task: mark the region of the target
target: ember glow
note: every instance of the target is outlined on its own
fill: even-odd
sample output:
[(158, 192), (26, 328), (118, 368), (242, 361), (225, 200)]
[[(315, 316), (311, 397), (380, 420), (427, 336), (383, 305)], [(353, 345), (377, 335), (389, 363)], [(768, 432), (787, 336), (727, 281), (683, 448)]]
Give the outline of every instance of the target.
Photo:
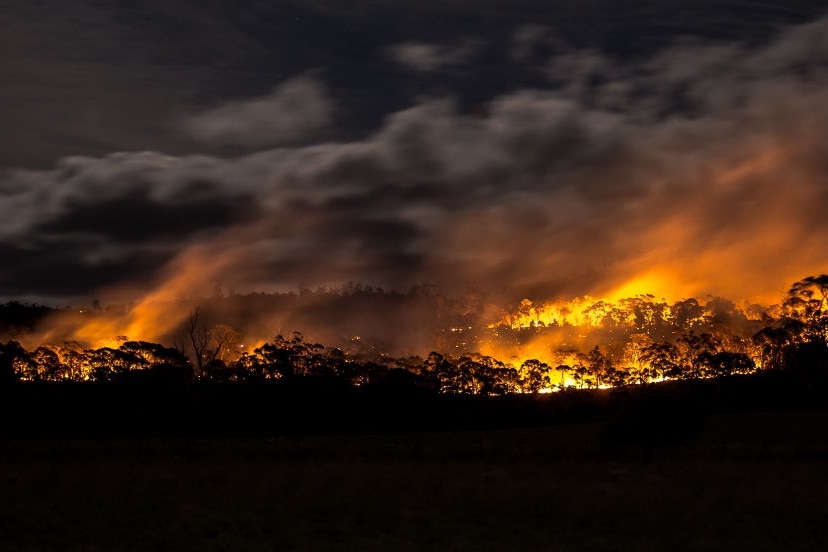
[[(742, 355), (760, 369), (763, 361), (760, 349), (750, 339), (763, 325), (761, 314), (769, 315), (770, 310), (754, 306), (752, 311), (746, 312), (721, 299), (712, 299), (707, 303), (692, 299), (670, 303), (649, 294), (617, 300), (584, 297), (568, 301), (554, 301), (536, 305), (525, 299), (517, 309), (489, 328), (495, 338), (485, 343), (483, 349), (484, 354), (506, 359), (519, 367), (533, 358), (555, 368), (561, 377), (558, 386), (585, 385), (576, 373), (577, 366), (602, 359), (628, 374), (635, 374), (639, 381), (652, 383), (670, 377), (653, 368), (652, 352), (659, 343), (689, 345), (682, 341), (697, 334), (709, 334), (718, 344), (715, 348)], [(594, 386), (610, 386), (611, 382), (592, 382)]]
[[(316, 292), (311, 304), (342, 301), (346, 296), (360, 304), (392, 298), (405, 304), (426, 305), (429, 313), (436, 306), (446, 326), (433, 327), (433, 341), (416, 356), (396, 356), (393, 349), (367, 346), (357, 334), (328, 347), (305, 340), (299, 335), (254, 341), (252, 330), (220, 323), (209, 327), (200, 318), (201, 305), (189, 311), (184, 325), (181, 314), (191, 301), (142, 302), (124, 312), (91, 312), (61, 313), (45, 322), (53, 325), (59, 320), (68, 333), (74, 320), (75, 331), (63, 345), (41, 344), (28, 353), (13, 341), (4, 346), (22, 380), (96, 380), (117, 378), (134, 370), (178, 370), (201, 379), (237, 381), (320, 375), (336, 376), (358, 386), (402, 372), (443, 392), (490, 394), (515, 393), (547, 393), (571, 387), (605, 388), (647, 384), (673, 379), (708, 378), (746, 374), (779, 368), (792, 348), (809, 343), (825, 344), (828, 333), (828, 275), (802, 279), (793, 285), (778, 306), (738, 306), (722, 298), (668, 300), (649, 295), (614, 300), (588, 297), (535, 303), (525, 298), (515, 309), (488, 323), (481, 313), (495, 312), (490, 304), (482, 309), (469, 309), (469, 300), (457, 301), (438, 293), (405, 296), (369, 288)], [(154, 329), (167, 327), (175, 348), (150, 343), (139, 333), (135, 339), (121, 334), (103, 342), (83, 341), (84, 331), (98, 339), (102, 331), (140, 330), (142, 322)], [(214, 305), (246, 300), (244, 296), (204, 299)], [(301, 296), (290, 295), (296, 300), (293, 308), (303, 310)], [(152, 313), (148, 322), (140, 320), (143, 312)], [(425, 354), (430, 347), (444, 351)], [(165, 315), (165, 326), (155, 322)]]

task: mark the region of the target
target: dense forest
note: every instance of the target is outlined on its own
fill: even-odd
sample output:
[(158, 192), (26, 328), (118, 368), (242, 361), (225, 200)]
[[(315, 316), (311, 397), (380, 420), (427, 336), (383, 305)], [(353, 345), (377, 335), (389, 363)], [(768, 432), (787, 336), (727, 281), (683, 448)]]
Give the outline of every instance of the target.
[[(670, 304), (647, 295), (611, 303), (605, 301), (535, 304), (527, 300), (496, 322), (485, 326), (466, 318), (462, 309), (453, 318), (443, 315), (435, 334), (445, 348), (426, 355), (393, 356), (361, 343), (362, 337), (354, 336), (347, 347), (327, 347), (297, 334), (279, 335), (247, 351), (240, 343), (241, 335), (227, 324), (204, 324), (205, 314), (198, 305), (189, 312), (183, 334), (171, 346), (119, 337), (118, 346), (89, 348), (71, 340), (59, 345), (43, 344), (29, 350), (13, 339), (0, 346), (0, 379), (3, 383), (50, 381), (122, 382), (126, 381), (293, 382), (303, 379), (325, 379), (353, 386), (389, 384), (422, 388), (447, 393), (489, 395), (547, 392), (569, 388), (615, 388), (673, 380), (709, 379), (796, 367), (824, 368), (828, 359), (828, 275), (804, 278), (792, 286), (780, 305), (746, 312), (721, 298), (703, 303), (691, 298)], [(0, 317), (5, 327), (30, 328), (52, 313), (45, 307), (8, 303), (0, 307)], [(350, 289), (350, 299), (388, 301), (389, 293), (369, 288)], [(458, 305), (434, 293), (420, 294), (418, 301), (452, 306), (457, 311)], [(477, 351), (503, 351), (505, 358)], [(528, 354), (534, 351), (544, 353), (536, 358)]]

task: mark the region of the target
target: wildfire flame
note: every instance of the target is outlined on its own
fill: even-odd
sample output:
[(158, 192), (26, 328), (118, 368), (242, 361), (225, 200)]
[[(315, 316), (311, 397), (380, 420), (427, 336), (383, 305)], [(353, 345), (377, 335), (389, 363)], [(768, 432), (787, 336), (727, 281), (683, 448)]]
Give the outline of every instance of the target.
[[(525, 299), (512, 311), (487, 326), (494, 336), (482, 343), (481, 352), (492, 357), (506, 359), (514, 366), (521, 366), (528, 361), (537, 360), (556, 370), (557, 376), (548, 376), (549, 381), (557, 381), (557, 389), (579, 384), (574, 368), (585, 361), (585, 352), (601, 350), (613, 364), (630, 373), (647, 373), (649, 363), (642, 351), (661, 341), (668, 342), (694, 331), (713, 331), (729, 340), (729, 350), (745, 354), (759, 368), (763, 361), (760, 349), (750, 341), (750, 336), (761, 327), (763, 315), (772, 309), (753, 305), (740, 308), (727, 301), (712, 298), (706, 302), (695, 299), (673, 300), (637, 292), (652, 289), (670, 291), (668, 278), (657, 272), (651, 272), (624, 283), (601, 298), (585, 296), (567, 300), (555, 300), (538, 303)], [(646, 379), (650, 382), (664, 380), (663, 375), (650, 374)]]

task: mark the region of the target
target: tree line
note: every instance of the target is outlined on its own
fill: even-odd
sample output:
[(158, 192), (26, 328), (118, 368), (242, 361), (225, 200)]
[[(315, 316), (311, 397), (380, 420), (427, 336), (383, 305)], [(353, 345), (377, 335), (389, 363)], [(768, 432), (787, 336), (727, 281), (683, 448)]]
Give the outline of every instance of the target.
[[(75, 342), (40, 346), (31, 351), (12, 340), (0, 345), (0, 382), (88, 381), (101, 382), (161, 381), (184, 383), (197, 381), (226, 383), (295, 382), (310, 379), (324, 379), (351, 386), (392, 385), (416, 387), (444, 393), (491, 395), (540, 392), (570, 388), (616, 388), (672, 380), (708, 379), (786, 369), (826, 369), (828, 358), (828, 275), (807, 277), (792, 285), (781, 304), (744, 323), (745, 319), (735, 320), (732, 309), (706, 310), (693, 299), (670, 305), (638, 297), (616, 305), (596, 304), (593, 331), (608, 340), (583, 350), (569, 350), (559, 356), (561, 362), (545, 362), (536, 358), (518, 361), (476, 353), (433, 352), (424, 357), (355, 353), (309, 341), (301, 334), (279, 335), (251, 351), (225, 355), (234, 338), (232, 329), (220, 326), (208, 329), (199, 324), (199, 310), (191, 312), (187, 342), (168, 347), (160, 344), (124, 339), (118, 347), (86, 348)], [(576, 329), (556, 324), (532, 324), (527, 328), (503, 326), (490, 329), (490, 338), (519, 344), (523, 340), (571, 334)]]

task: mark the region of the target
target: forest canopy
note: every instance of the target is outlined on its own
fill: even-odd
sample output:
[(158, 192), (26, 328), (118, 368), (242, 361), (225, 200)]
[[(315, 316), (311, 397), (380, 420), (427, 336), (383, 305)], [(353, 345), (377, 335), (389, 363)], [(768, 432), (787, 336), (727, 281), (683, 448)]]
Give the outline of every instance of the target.
[[(810, 276), (794, 283), (777, 306), (740, 308), (725, 299), (686, 299), (671, 303), (645, 295), (613, 301), (589, 299), (532, 303), (527, 298), (492, 322), (483, 320), (473, 298), (450, 299), (434, 289), (418, 289), (407, 295), (364, 286), (287, 295), (217, 296), (191, 308), (179, 333), (168, 345), (116, 336), (114, 346), (89, 347), (77, 339), (26, 347), (20, 343), (35, 327), (67, 313), (41, 306), (8, 303), (0, 307), (5, 332), (20, 335), (0, 346), (0, 372), (3, 382), (84, 381), (112, 382), (145, 379), (183, 383), (196, 381), (231, 382), (295, 381), (300, 378), (325, 378), (353, 386), (394, 383), (450, 393), (491, 395), (548, 392), (572, 388), (613, 388), (671, 380), (708, 379), (802, 366), (824, 369), (828, 358), (828, 275)], [(353, 335), (328, 347), (298, 333), (280, 334), (247, 347), (244, 332), (219, 319), (222, 303), (298, 303), (303, 297), (322, 309), (333, 304), (373, 305), (381, 310), (405, 304), (409, 311), (429, 314), (432, 352), (425, 354), (394, 355), (369, 336)], [(112, 311), (98, 306), (72, 314), (97, 319), (113, 316)]]

